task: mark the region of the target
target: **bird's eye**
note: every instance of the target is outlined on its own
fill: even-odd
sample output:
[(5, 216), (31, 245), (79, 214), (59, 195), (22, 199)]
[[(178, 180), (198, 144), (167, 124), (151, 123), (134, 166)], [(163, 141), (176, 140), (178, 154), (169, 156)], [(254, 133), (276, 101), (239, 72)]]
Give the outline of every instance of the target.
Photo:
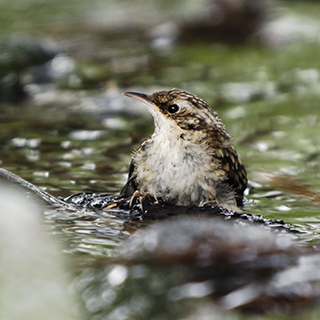
[(173, 114), (178, 112), (180, 109), (180, 107), (176, 104), (171, 104), (173, 105), (169, 105), (168, 108), (169, 113)]

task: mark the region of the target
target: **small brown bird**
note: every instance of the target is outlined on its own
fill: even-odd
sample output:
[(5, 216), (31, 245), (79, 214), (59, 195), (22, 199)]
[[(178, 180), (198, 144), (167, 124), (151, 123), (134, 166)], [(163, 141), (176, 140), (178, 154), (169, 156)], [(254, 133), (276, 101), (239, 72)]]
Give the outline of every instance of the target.
[(239, 210), (243, 205), (243, 193), (247, 185), (247, 177), (245, 169), (238, 156), (232, 144), (232, 139), (216, 112), (212, 110), (204, 100), (192, 94), (176, 89), (156, 92), (151, 95), (134, 92), (125, 92), (124, 95), (134, 98), (143, 102), (154, 119), (155, 127), (154, 133), (144, 141), (134, 155), (130, 165), (128, 180), (121, 193), (127, 197), (137, 197), (150, 195), (156, 199), (166, 201), (180, 206), (195, 205), (201, 206), (207, 203), (215, 203), (230, 210)]

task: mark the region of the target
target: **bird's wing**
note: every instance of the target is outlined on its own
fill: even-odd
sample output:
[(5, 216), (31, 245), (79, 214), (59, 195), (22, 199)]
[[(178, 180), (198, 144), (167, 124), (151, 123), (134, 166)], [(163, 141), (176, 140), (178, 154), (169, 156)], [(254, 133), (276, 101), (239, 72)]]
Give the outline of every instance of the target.
[[(121, 191), (121, 195), (123, 195), (127, 197), (131, 196), (138, 188), (138, 186), (136, 182), (136, 174), (134, 174), (135, 168), (136, 168), (134, 160), (134, 157), (131, 161), (129, 168), (129, 171), (128, 178), (127, 182)], [(142, 142), (136, 153), (143, 152), (146, 148), (150, 142), (150, 137), (148, 137)]]
[(135, 182), (136, 176), (133, 174), (135, 167), (133, 159), (130, 164), (129, 169), (128, 179), (125, 185), (122, 189), (121, 191), (121, 195), (124, 195), (125, 197), (129, 197), (133, 195), (133, 193), (137, 190), (137, 186)]
[(230, 147), (222, 149), (223, 156), (220, 160), (223, 168), (226, 173), (226, 178), (225, 182), (234, 190), (235, 196), (236, 201), (238, 206), (243, 206), (243, 193), (247, 186), (247, 174), (245, 169), (239, 158), (237, 153), (233, 146), (228, 146)]

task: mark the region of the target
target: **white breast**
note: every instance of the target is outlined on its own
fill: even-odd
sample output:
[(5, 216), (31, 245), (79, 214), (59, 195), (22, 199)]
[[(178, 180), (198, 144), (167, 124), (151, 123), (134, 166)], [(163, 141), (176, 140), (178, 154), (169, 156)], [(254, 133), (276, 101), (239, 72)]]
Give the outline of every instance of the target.
[(136, 165), (135, 173), (137, 176), (137, 183), (140, 192), (145, 193), (147, 192), (158, 198), (160, 197), (168, 201), (174, 201), (178, 205), (198, 204), (205, 201), (214, 200), (216, 195), (215, 185), (221, 178), (224, 173), (218, 170), (217, 166), (213, 161), (212, 155), (209, 154), (206, 146), (184, 140), (177, 134), (169, 134), (161, 130), (154, 134), (152, 143), (146, 148), (145, 152), (138, 152), (134, 157)]

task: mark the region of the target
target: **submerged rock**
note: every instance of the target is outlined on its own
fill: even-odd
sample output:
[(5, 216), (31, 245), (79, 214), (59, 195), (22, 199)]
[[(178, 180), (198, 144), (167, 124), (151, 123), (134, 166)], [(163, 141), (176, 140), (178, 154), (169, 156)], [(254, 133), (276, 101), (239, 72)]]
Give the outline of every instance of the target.
[(289, 224), (286, 224), (283, 220), (271, 219), (265, 219), (259, 215), (253, 215), (249, 213), (231, 211), (218, 205), (206, 205), (202, 207), (195, 206), (176, 206), (167, 202), (155, 201), (155, 199), (147, 197), (142, 204), (137, 200), (130, 207), (131, 197), (127, 198), (121, 195), (116, 197), (106, 194), (100, 194), (89, 192), (73, 194), (63, 200), (68, 204), (75, 205), (77, 208), (98, 211), (100, 216), (107, 215), (110, 213), (116, 214), (117, 218), (128, 220), (127, 226), (137, 228), (141, 221), (147, 222), (166, 219), (172, 217), (186, 216), (187, 217), (215, 217), (220, 220), (230, 220), (236, 224), (251, 224), (260, 226), (277, 231), (287, 231), (293, 233), (301, 233), (303, 232)]

